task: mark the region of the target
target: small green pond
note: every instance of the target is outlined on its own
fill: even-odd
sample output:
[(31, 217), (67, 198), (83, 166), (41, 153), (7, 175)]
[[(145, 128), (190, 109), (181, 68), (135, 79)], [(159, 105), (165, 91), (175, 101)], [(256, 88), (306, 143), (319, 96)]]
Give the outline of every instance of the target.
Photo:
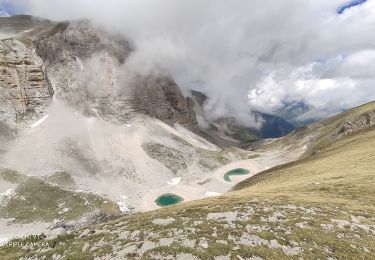
[(171, 193), (167, 193), (160, 196), (155, 200), (155, 203), (159, 206), (163, 207), (179, 203), (183, 201), (183, 198), (177, 195)]
[(246, 169), (242, 168), (238, 168), (233, 170), (232, 170), (224, 174), (224, 180), (228, 182), (231, 182), (231, 178), (230, 178), (231, 176), (242, 175), (246, 175), (250, 173), (250, 171)]

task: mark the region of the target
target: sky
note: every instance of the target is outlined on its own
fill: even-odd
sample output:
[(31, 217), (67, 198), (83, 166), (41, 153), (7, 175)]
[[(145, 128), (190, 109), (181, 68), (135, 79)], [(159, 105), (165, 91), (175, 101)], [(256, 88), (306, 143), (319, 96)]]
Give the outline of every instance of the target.
[(205, 109), (212, 118), (234, 115), (244, 123), (253, 124), (251, 110), (275, 114), (290, 104), (302, 102), (311, 109), (304, 114), (299, 116), (299, 120), (320, 119), (375, 99), (375, 45), (372, 37), (375, 26), (375, 1), (315, 0), (231, 0), (105, 0), (0, 0), (0, 9), (12, 2), (11, 13), (15, 10), (55, 20), (65, 20), (86, 18), (107, 29), (124, 35), (133, 45), (135, 50), (127, 62), (128, 66), (138, 73), (148, 74), (157, 71), (169, 72), (187, 95), (190, 89), (202, 90), (211, 98)]
[(353, 0), (351, 1), (350, 1), (338, 7), (337, 12), (339, 14), (341, 14), (345, 12), (346, 10), (351, 8), (362, 4), (368, 1), (366, 0)]
[(22, 12), (22, 6), (18, 4), (17, 0), (16, 1), (6, 0), (0, 0), (0, 17), (3, 16), (9, 16), (14, 15), (18, 13)]

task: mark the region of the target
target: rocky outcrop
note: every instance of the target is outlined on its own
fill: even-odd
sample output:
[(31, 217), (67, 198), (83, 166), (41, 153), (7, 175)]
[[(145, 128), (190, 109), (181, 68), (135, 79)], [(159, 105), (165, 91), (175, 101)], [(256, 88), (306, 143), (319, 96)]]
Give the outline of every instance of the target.
[(11, 17), (0, 17), (0, 28), (1, 32), (7, 33), (15, 35), (21, 33), (29, 33), (33, 30), (35, 31), (34, 34), (49, 31), (54, 24), (54, 23), (45, 19), (42, 19), (28, 15), (16, 15)]
[[(89, 87), (94, 84), (91, 81), (102, 79), (100, 88), (107, 91), (98, 97), (108, 96), (109, 92), (112, 90), (116, 80), (118, 80), (119, 66), (131, 52), (127, 42), (102, 32), (95, 28), (87, 21), (80, 22), (68, 23), (57, 25), (49, 37), (41, 39), (35, 42), (36, 53), (43, 59), (50, 74), (52, 84), (55, 90), (56, 99), (62, 100), (75, 106), (78, 106), (94, 97), (90, 91)], [(92, 64), (88, 63), (84, 71), (83, 63), (94, 56), (98, 57), (96, 64)]]
[(350, 117), (340, 124), (337, 128), (333, 134), (334, 137), (340, 138), (350, 134), (361, 130), (371, 126), (375, 125), (375, 110), (370, 111), (366, 112), (357, 115)]
[(166, 77), (149, 77), (140, 81), (138, 86), (135, 90), (135, 102), (133, 103), (133, 107), (146, 113), (154, 116), (169, 124), (176, 122), (182, 125), (187, 126), (193, 130), (197, 130), (198, 127), (194, 110), (194, 102), (190, 97), (186, 98), (183, 95), (177, 84), (170, 78)]
[(21, 124), (38, 118), (43, 114), (50, 103), (53, 95), (53, 90), (48, 80), (47, 73), (42, 60), (37, 56), (33, 50), (20, 41), (10, 39), (1, 41), (0, 42), (0, 121), (4, 121), (11, 124), (17, 123)]

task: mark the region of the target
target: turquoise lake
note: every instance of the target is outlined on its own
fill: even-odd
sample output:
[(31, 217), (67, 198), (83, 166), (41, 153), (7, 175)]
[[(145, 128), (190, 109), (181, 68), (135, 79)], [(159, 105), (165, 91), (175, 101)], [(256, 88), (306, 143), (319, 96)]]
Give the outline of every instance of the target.
[(233, 170), (232, 170), (224, 174), (224, 180), (228, 182), (231, 182), (231, 178), (229, 177), (233, 176), (242, 175), (246, 175), (250, 173), (250, 171), (246, 169), (242, 168), (238, 168)]
[(171, 193), (167, 193), (160, 196), (155, 200), (155, 203), (159, 206), (163, 207), (173, 205), (179, 203), (183, 201), (183, 198), (177, 195)]

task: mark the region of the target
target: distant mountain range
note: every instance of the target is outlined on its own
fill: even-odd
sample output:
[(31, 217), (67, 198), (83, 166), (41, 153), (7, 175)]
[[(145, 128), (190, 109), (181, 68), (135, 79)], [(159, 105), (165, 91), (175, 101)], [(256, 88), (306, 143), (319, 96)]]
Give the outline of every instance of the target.
[[(282, 117), (281, 116), (268, 114), (257, 111), (249, 111), (249, 115), (251, 112), (255, 117), (257, 121), (263, 121), (262, 126), (258, 129), (246, 126), (238, 121), (235, 117), (236, 116), (219, 118), (209, 123), (209, 127), (203, 128), (201, 126), (201, 130), (213, 138), (217, 140), (221, 138), (225, 140), (222, 144), (231, 140), (228, 144), (232, 145), (236, 142), (243, 144), (261, 139), (276, 138), (286, 135), (295, 129), (295, 126)], [(192, 90), (191, 93), (194, 100), (195, 100), (197, 109), (196, 110), (197, 115), (206, 118), (204, 110), (204, 105), (209, 98), (203, 93), (198, 91)], [(291, 119), (293, 116), (290, 116)]]

